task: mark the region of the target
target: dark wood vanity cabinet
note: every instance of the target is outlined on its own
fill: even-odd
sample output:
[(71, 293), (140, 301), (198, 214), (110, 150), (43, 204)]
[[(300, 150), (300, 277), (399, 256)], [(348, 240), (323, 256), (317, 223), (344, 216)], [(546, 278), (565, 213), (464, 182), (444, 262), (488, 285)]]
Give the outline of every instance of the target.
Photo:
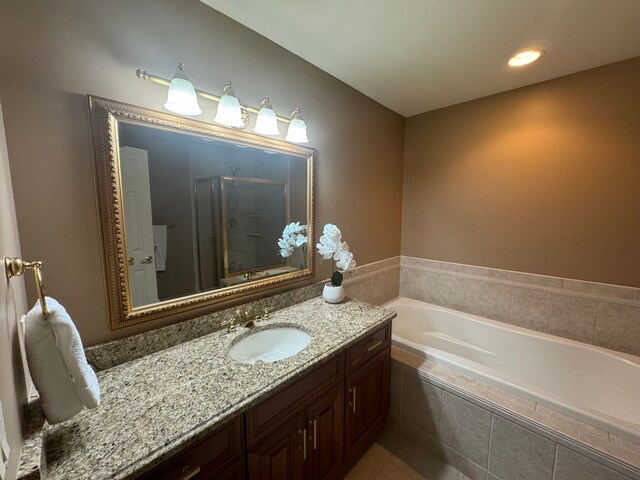
[(277, 393), (246, 412), (248, 449), (248, 480), (302, 479), (307, 480), (325, 480), (341, 478), (345, 471), (345, 466), (353, 462), (369, 445), (385, 421), (389, 408), (390, 338), (390, 324), (387, 324), (304, 376), (292, 385)]
[(343, 387), (341, 382), (310, 405), (304, 410), (256, 445), (248, 450), (248, 475), (250, 480), (292, 480), (297, 479), (320, 480), (338, 478), (341, 472), (343, 450), (342, 446), (343, 428)]
[(246, 412), (248, 449), (248, 476), (250, 480), (295, 479), (315, 480), (338, 478), (341, 472), (343, 455), (344, 354), (341, 353), (318, 367), (290, 386), (275, 394)]
[(364, 450), (386, 420), (389, 408), (389, 386), (390, 364), (389, 348), (386, 349), (347, 377), (346, 386), (347, 391), (345, 417), (345, 455), (347, 461), (354, 459)]
[(385, 421), (389, 407), (389, 387), (391, 323), (387, 324), (324, 362), (291, 384), (269, 396), (195, 445), (146, 474), (143, 479), (192, 480), (238, 480), (245, 477), (251, 480), (331, 480), (340, 478), (346, 473), (345, 469), (367, 448)]
[(140, 477), (145, 480), (207, 480), (215, 478), (234, 479), (242, 479), (243, 463), (242, 416), (238, 416), (218, 429), (207, 437), (147, 473)]

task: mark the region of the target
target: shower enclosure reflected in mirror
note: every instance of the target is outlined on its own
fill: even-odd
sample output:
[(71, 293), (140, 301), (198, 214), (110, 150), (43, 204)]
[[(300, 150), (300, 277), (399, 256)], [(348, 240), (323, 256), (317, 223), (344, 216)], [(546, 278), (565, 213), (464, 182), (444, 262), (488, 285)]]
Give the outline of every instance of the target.
[[(115, 328), (213, 302), (219, 301), (313, 276), (313, 257), (307, 248), (296, 248), (290, 257), (281, 257), (278, 241), (285, 226), (292, 222), (309, 225), (309, 236), (312, 243), (312, 184), (313, 150), (250, 134), (97, 98), (90, 97), (105, 252), (105, 262), (113, 316), (117, 306)], [(117, 262), (118, 269), (109, 268), (109, 258)]]
[(199, 284), (201, 290), (230, 286), (275, 274), (296, 271), (295, 258), (284, 259), (274, 247), (283, 232), (281, 227), (289, 223), (289, 213), (288, 182), (275, 179), (217, 176), (196, 179), (195, 190), (196, 225), (198, 254)]

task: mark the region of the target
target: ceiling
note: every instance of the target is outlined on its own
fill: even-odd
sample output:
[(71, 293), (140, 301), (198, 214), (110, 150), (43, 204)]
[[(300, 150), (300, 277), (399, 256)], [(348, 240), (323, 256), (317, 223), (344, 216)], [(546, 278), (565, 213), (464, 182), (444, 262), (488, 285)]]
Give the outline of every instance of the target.
[[(208, 5), (259, 33), (403, 116), (410, 116), (640, 55), (640, 0), (269, 0), (200, 0)], [(536, 63), (516, 69), (507, 66), (506, 61), (514, 52), (533, 47), (545, 49), (547, 54)]]

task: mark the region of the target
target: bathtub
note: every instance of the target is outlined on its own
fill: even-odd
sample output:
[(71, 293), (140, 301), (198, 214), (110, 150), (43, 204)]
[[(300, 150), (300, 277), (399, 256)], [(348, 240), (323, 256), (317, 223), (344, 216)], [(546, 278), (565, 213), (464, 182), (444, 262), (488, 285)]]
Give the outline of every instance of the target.
[(516, 393), (521, 396), (634, 442), (640, 445), (640, 357), (625, 354), (529, 330), (423, 302), (401, 297), (384, 305), (398, 313), (393, 323), (392, 340), (395, 346), (442, 364), (447, 364), (472, 376)]

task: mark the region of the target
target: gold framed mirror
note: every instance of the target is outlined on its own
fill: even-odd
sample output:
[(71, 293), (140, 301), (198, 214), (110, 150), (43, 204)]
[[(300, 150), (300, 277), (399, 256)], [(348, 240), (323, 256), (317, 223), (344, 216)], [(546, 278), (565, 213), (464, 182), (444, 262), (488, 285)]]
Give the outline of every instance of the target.
[[(314, 227), (314, 172), (315, 150), (262, 136), (89, 95), (90, 118), (102, 236), (103, 256), (111, 328), (116, 329), (314, 278), (315, 272), (313, 249)], [(286, 226), (294, 223), (303, 229), (288, 228), (305, 237), (288, 247), (279, 246)]]

